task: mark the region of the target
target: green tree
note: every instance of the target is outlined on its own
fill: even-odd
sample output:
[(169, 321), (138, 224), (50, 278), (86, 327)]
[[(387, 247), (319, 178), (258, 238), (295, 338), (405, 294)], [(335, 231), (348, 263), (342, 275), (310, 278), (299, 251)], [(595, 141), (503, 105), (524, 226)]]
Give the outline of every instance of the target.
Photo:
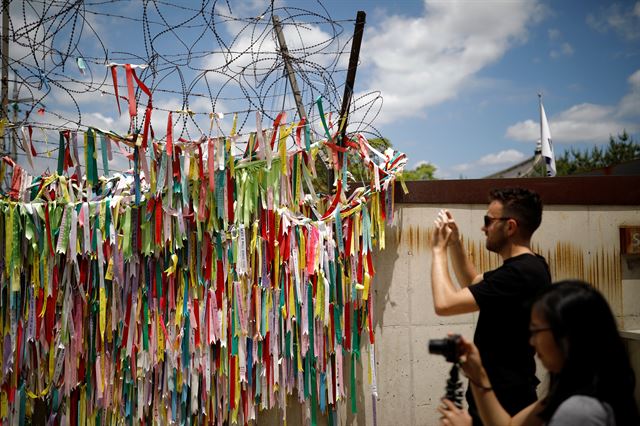
[(564, 152), (562, 156), (556, 159), (556, 168), (558, 176), (563, 176), (590, 171), (594, 169), (601, 168), (640, 158), (640, 145), (629, 136), (625, 130), (623, 133), (617, 135), (617, 140), (610, 135), (609, 144), (602, 148), (596, 146), (590, 150), (588, 149), (583, 152), (578, 150), (572, 149)]
[[(312, 179), (313, 185), (317, 193), (324, 194), (332, 194), (335, 189), (333, 186), (336, 177), (333, 170), (328, 169), (326, 163), (326, 154), (319, 154), (316, 158), (315, 166), (317, 174), (316, 178)], [(349, 185), (365, 185), (369, 183), (371, 178), (371, 173), (368, 167), (364, 165), (363, 160), (358, 153), (348, 152), (347, 164), (348, 178)], [(368, 143), (374, 148), (382, 153), (388, 148), (392, 146), (388, 138), (373, 138), (368, 140)], [(380, 160), (372, 153), (368, 154), (373, 157), (376, 161)]]
[[(366, 183), (369, 182), (370, 176), (371, 176), (368, 168), (364, 166), (363, 160), (356, 154), (352, 153), (349, 156), (348, 172), (349, 171), (355, 181)], [(382, 153), (388, 148), (392, 146), (390, 140), (386, 138), (373, 138), (366, 141), (378, 151)], [(374, 154), (370, 153), (369, 156), (375, 156)]]
[(433, 164), (429, 163), (422, 163), (412, 170), (407, 170), (403, 171), (403, 176), (406, 181), (434, 180), (436, 179), (434, 175), (436, 168)]

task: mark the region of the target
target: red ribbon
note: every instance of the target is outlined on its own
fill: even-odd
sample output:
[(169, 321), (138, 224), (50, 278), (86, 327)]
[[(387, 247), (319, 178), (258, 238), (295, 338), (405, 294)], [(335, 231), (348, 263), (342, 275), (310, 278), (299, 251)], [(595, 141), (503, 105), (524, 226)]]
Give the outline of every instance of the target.
[(143, 138), (142, 145), (143, 149), (147, 149), (147, 143), (148, 135), (150, 124), (152, 109), (152, 96), (151, 92), (148, 88), (137, 76), (137, 75), (132, 68), (132, 73), (133, 77), (141, 89), (148, 97), (148, 102), (147, 107), (145, 113), (145, 119), (143, 127)]
[(20, 378), (20, 367), (22, 363), (20, 359), (23, 352), (22, 349), (23, 331), (22, 320), (18, 320), (17, 336), (16, 351), (15, 356), (15, 360), (14, 365), (16, 369), (16, 376)]
[(371, 278), (373, 278), (375, 274), (375, 271), (373, 265), (371, 251), (370, 249), (367, 254), (367, 256), (368, 270)]
[(115, 66), (111, 66), (111, 70), (114, 89), (116, 99), (119, 113), (120, 116), (121, 114), (121, 109), (119, 99), (118, 87), (117, 76), (117, 66), (113, 65)]
[(155, 241), (158, 246), (162, 246), (162, 203), (161, 198), (157, 198), (155, 205)]
[(127, 305), (125, 317), (125, 321), (123, 329), (121, 348), (125, 348), (127, 344), (128, 336), (128, 332), (130, 319), (131, 307), (131, 295), (130, 293), (127, 299)]
[(336, 152), (345, 153), (349, 150), (348, 149), (343, 147), (341, 147), (333, 143), (326, 142), (325, 145), (326, 146)]
[(224, 290), (224, 285), (223, 264), (221, 260), (216, 260), (216, 298), (217, 306), (222, 308), (222, 298)]
[(340, 199), (341, 194), (342, 190), (342, 181), (340, 178), (337, 182), (337, 188), (335, 196), (329, 208), (326, 212), (324, 216), (323, 215), (322, 220), (324, 220), (329, 217), (333, 213), (337, 206)]
[(372, 299), (374, 299), (370, 296), (369, 295), (368, 302), (368, 324), (369, 332), (370, 344), (375, 344), (375, 336), (372, 323), (373, 311), (373, 303)]
[(170, 111), (168, 115), (166, 143), (167, 154), (171, 157), (173, 152), (173, 136), (172, 127), (173, 129), (172, 122), (172, 112)]
[(200, 346), (200, 339), (201, 329), (200, 325), (199, 308), (199, 303), (197, 298), (193, 298), (193, 313), (195, 317), (196, 322), (195, 339), (195, 344), (196, 348)]
[(301, 140), (301, 132), (302, 130), (305, 126), (306, 122), (306, 118), (304, 116), (297, 125), (296, 136), (295, 140), (298, 147), (302, 149)]
[(32, 138), (33, 128), (29, 124), (28, 128), (29, 138), (30, 149), (33, 156), (37, 156), (37, 153), (33, 145)]
[(271, 149), (273, 149), (278, 129), (281, 121), (286, 119), (286, 113), (284, 112), (280, 112), (282, 113), (279, 113), (274, 122), (274, 128), (271, 139), (270, 143)]
[(133, 70), (130, 64), (125, 64), (126, 78), (128, 94), (129, 112), (131, 119), (136, 116), (137, 112), (137, 107), (136, 103), (134, 90), (133, 85)]
[(214, 181), (215, 173), (215, 158), (214, 143), (212, 138), (209, 138), (207, 143), (208, 157), (208, 173), (209, 189), (213, 192), (215, 189), (215, 179)]

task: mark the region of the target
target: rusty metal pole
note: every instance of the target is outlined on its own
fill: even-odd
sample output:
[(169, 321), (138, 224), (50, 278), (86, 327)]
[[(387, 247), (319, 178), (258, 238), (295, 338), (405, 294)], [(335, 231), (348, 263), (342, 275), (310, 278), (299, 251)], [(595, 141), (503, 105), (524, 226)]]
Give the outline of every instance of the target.
[(340, 115), (340, 125), (342, 126), (341, 137), (337, 144), (342, 145), (346, 132), (347, 124), (348, 120), (349, 108), (351, 101), (359, 59), (360, 50), (364, 29), (366, 18), (366, 13), (363, 11), (358, 11), (357, 15), (352, 43), (346, 81), (345, 84), (343, 99)]
[[(1, 104), (2, 111), (0, 114), (0, 119), (8, 118), (8, 114), (7, 110), (8, 106), (8, 94), (9, 90), (8, 88), (9, 80), (8, 82), (9, 42), (9, 8), (10, 0), (3, 0), (2, 7), (3, 7), (2, 26), (2, 68), (1, 79), (2, 85), (1, 89), (2, 105)], [(1, 140), (0, 153), (1, 151), (3, 155), (5, 151), (5, 139), (3, 133)]]
[(272, 20), (280, 48), (280, 52), (283, 58), (287, 74), (293, 93), (298, 113), (301, 119), (306, 118), (306, 114), (302, 100), (301, 93), (298, 86), (296, 77), (290, 59), (291, 59), (281, 25), (278, 15), (273, 15)]
[[(340, 137), (336, 144), (343, 147), (346, 136), (348, 122), (349, 108), (351, 102), (357, 69), (358, 65), (360, 49), (363, 35), (366, 18), (366, 13), (363, 11), (358, 11), (354, 30), (348, 67), (340, 115), (339, 126), (341, 126)], [(334, 178), (333, 174), (333, 170), (330, 170), (329, 182), (333, 182)], [(341, 165), (343, 161), (343, 153), (339, 153), (338, 158)]]

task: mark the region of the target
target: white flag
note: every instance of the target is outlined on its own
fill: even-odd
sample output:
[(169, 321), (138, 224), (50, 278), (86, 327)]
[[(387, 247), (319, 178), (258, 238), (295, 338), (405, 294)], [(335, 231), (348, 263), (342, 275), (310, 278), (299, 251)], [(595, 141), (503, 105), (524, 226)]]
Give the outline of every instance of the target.
[(549, 127), (544, 108), (540, 97), (540, 130), (541, 134), (540, 138), (541, 142), (541, 154), (545, 160), (547, 176), (552, 177), (556, 175), (556, 167), (552, 141)]

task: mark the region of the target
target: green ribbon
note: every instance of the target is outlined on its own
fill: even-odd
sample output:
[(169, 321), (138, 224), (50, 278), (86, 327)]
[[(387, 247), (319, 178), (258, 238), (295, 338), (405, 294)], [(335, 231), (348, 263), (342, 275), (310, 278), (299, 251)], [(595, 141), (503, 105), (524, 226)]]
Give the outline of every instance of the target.
[(63, 131), (59, 131), (59, 142), (58, 155), (57, 174), (61, 177), (64, 171), (65, 148), (64, 143), (64, 138)]
[(311, 138), (310, 127), (309, 123), (305, 123), (304, 132), (305, 130), (305, 147), (307, 152), (310, 153), (311, 149), (310, 145), (311, 143)]
[(319, 96), (316, 101), (316, 102), (321, 120), (322, 124), (326, 134), (327, 140), (331, 140), (330, 132), (325, 119), (322, 102), (322, 96)]
[(146, 294), (146, 289), (143, 293), (143, 312), (144, 318), (142, 326), (143, 336), (143, 349), (148, 352), (149, 349), (149, 340), (148, 333), (149, 315), (147, 299)]
[(356, 415), (357, 412), (357, 399), (356, 376), (356, 371), (355, 354), (351, 354), (351, 359), (350, 384), (351, 402), (351, 412)]
[(103, 165), (103, 173), (106, 177), (110, 174), (108, 160), (108, 154), (106, 142), (106, 137), (103, 133), (99, 133), (101, 144), (102, 161)]
[(122, 228), (123, 236), (123, 257), (127, 260), (132, 256), (131, 237), (130, 239), (131, 233), (131, 207), (127, 206), (125, 209), (125, 214), (123, 223)]
[(85, 158), (87, 166), (87, 180), (91, 186), (98, 184), (98, 180), (97, 165), (95, 147), (95, 136), (94, 129), (90, 129), (85, 133), (86, 137), (86, 145)]

